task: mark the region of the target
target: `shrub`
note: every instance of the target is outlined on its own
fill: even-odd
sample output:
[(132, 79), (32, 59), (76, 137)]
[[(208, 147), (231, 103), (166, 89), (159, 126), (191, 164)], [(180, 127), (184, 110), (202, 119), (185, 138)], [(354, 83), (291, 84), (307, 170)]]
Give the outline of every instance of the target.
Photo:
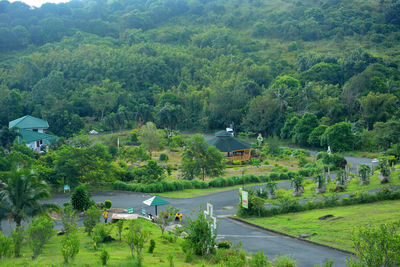
[(184, 251), (185, 257), (185, 262), (189, 263), (193, 261), (194, 259), (194, 253), (193, 249), (189, 247), (190, 248), (188, 248)]
[(218, 248), (221, 249), (230, 249), (232, 245), (232, 241), (228, 241), (224, 240), (225, 241), (220, 241), (217, 245)]
[(115, 224), (116, 228), (117, 226), (117, 231), (120, 242), (122, 239), (122, 233), (124, 224), (124, 220), (118, 220)]
[(270, 177), (271, 180), (276, 181), (274, 180), (279, 180), (279, 174), (275, 172), (272, 172), (269, 177)]
[(285, 256), (281, 255), (281, 256), (276, 257), (273, 262), (275, 267), (296, 267), (297, 265), (297, 263), (289, 256)]
[(104, 249), (103, 249), (100, 255), (100, 258), (102, 265), (107, 265), (107, 263), (110, 257), (108, 252)]
[(100, 221), (101, 214), (101, 210), (99, 209), (95, 206), (91, 206), (85, 213), (85, 218), (83, 222), (83, 223), (85, 227), (85, 231), (88, 232), (89, 235), (91, 235), (93, 229)]
[(153, 253), (153, 252), (155, 248), (156, 243), (155, 242), (152, 238), (150, 241), (150, 245), (148, 251), (149, 253)]
[(295, 177), (297, 174), (298, 176), (298, 172), (296, 171), (289, 171), (287, 174), (289, 179), (291, 179)]
[(317, 160), (321, 159), (323, 164), (328, 165), (330, 166), (332, 170), (335, 170), (341, 168), (345, 163), (346, 162), (343, 156), (336, 154), (330, 154), (330, 155), (326, 152), (319, 152), (317, 155)]
[(339, 196), (335, 195), (331, 196), (323, 196), (323, 200), (326, 207), (332, 207), (337, 205), (339, 198)]
[(168, 155), (164, 153), (162, 153), (161, 155), (160, 153), (159, 160), (162, 161), (168, 161), (169, 159)]
[(289, 175), (286, 173), (280, 173), (279, 178), (279, 180), (289, 180)]
[(110, 209), (112, 206), (112, 201), (108, 200), (105, 200), (104, 205), (106, 209)]
[(241, 243), (239, 243), (235, 245), (230, 249), (217, 250), (216, 257), (217, 261), (219, 262), (221, 266), (246, 266), (246, 253), (241, 247)]
[(280, 213), (285, 213), (296, 212), (304, 210), (303, 206), (296, 200), (294, 200), (287, 198), (281, 198), (283, 199), (279, 199), (279, 203), (278, 205)]
[(91, 203), (88, 191), (87, 190), (83, 185), (79, 185), (81, 186), (76, 187), (74, 191), (71, 196), (71, 203), (74, 209), (80, 211), (84, 211), (89, 208)]
[(290, 197), (290, 193), (286, 190), (282, 188), (280, 189), (279, 189), (275, 191), (275, 195), (279, 197), (277, 198), (288, 198)]
[(265, 254), (261, 251), (260, 251), (256, 253), (255, 253), (251, 259), (249, 261), (249, 267), (270, 267), (271, 265), (268, 261), (267, 259), (268, 257), (264, 255)]
[(31, 248), (33, 252), (33, 258), (35, 258), (42, 253), (43, 249), (45, 245), (54, 234), (54, 223), (51, 218), (47, 216), (43, 216), (36, 219), (32, 221), (27, 230), (28, 243)]
[(267, 186), (265, 186), (267, 190), (270, 195), (274, 195), (277, 188), (277, 183), (274, 181), (270, 181), (265, 185)]
[(76, 233), (72, 231), (72, 233), (65, 234), (61, 242), (62, 246), (61, 248), (63, 257), (64, 257), (64, 262), (67, 263), (69, 262), (69, 259), (73, 260), (75, 256), (79, 253), (80, 246), (80, 242), (78, 237)]
[(18, 226), (12, 231), (12, 235), (11, 235), (13, 240), (14, 256), (16, 257), (20, 257), (20, 253), (24, 236), (24, 226), (22, 225), (23, 226)]
[(131, 221), (129, 225), (128, 231), (126, 233), (125, 237), (125, 241), (128, 245), (129, 246), (132, 258), (134, 258), (134, 250), (136, 250), (136, 257), (138, 261), (138, 262), (140, 266), (141, 256), (141, 252), (143, 248), (146, 241), (147, 241), (150, 234), (148, 231), (143, 230), (141, 224), (135, 221)]
[(9, 257), (12, 255), (13, 251), (13, 242), (12, 238), (9, 237), (4, 235), (0, 232), (0, 259), (4, 258)]
[(92, 237), (95, 242), (97, 243), (101, 243), (105, 241), (107, 237), (109, 237), (111, 232), (111, 228), (109, 228), (107, 224), (97, 224), (93, 229)]
[(211, 219), (204, 216), (201, 206), (196, 214), (194, 220), (190, 217), (187, 218), (187, 224), (184, 228), (187, 235), (185, 239), (190, 248), (192, 248), (197, 255), (206, 255), (212, 252), (215, 245), (216, 236), (213, 232), (212, 228)]
[(298, 166), (300, 167), (304, 167), (308, 162), (308, 160), (303, 156), (299, 156), (298, 162)]
[(77, 224), (77, 217), (75, 212), (70, 205), (68, 206), (66, 206), (62, 211), (62, 218), (61, 218), (63, 226), (63, 231), (67, 234), (75, 230), (76, 230)]
[(399, 234), (400, 226), (400, 222), (396, 222), (394, 223), (382, 224), (378, 226), (371, 226), (361, 227), (354, 231), (351, 238), (353, 242), (354, 249), (356, 253), (357, 259), (353, 258), (346, 261), (349, 266), (399, 266), (400, 260), (400, 232)]
[(170, 252), (167, 257), (169, 263), (169, 267), (174, 267), (174, 256), (172, 252)]

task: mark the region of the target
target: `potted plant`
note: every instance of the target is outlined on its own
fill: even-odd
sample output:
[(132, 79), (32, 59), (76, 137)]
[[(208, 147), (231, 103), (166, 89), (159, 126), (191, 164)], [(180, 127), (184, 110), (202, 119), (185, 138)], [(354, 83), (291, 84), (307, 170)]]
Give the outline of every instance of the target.
[(314, 181), (317, 185), (315, 191), (315, 193), (319, 194), (321, 193), (325, 193), (326, 191), (326, 187), (325, 183), (326, 181), (325, 176), (320, 173), (316, 176), (314, 177)]
[(382, 184), (384, 184), (389, 182), (390, 174), (390, 166), (387, 158), (384, 157), (379, 159), (378, 167), (380, 170), (379, 179), (380, 177), (381, 183)]
[(300, 175), (297, 175), (291, 179), (291, 185), (294, 187), (295, 191), (291, 194), (296, 197), (301, 196), (301, 195), (304, 191), (303, 183), (304, 179), (304, 177)]
[(275, 193), (275, 192), (277, 188), (277, 183), (274, 181), (270, 181), (266, 184), (265, 188), (266, 187), (268, 194), (268, 198), (271, 199), (276, 199), (277, 197)]
[(360, 185), (369, 184), (369, 176), (371, 169), (368, 165), (363, 164), (361, 165), (360, 165), (358, 173), (359, 175), (360, 180), (359, 181)]
[(341, 192), (345, 191), (345, 190), (347, 186), (347, 182), (345, 172), (343, 170), (339, 170), (337, 173), (336, 186), (335, 192)]

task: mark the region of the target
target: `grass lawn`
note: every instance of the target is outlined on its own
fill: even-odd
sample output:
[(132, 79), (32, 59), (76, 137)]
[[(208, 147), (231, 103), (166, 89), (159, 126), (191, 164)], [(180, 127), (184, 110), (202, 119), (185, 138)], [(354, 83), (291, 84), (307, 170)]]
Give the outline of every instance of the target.
[(200, 196), (207, 195), (214, 193), (232, 190), (232, 189), (236, 189), (242, 187), (247, 187), (251, 186), (265, 184), (263, 183), (251, 183), (253, 184), (238, 185), (226, 187), (216, 187), (204, 189), (187, 189), (180, 191), (167, 192), (161, 193), (157, 193), (157, 195), (172, 198), (188, 198)]
[[(303, 233), (311, 234), (315, 233), (317, 234), (306, 239), (349, 251), (353, 251), (351, 237), (351, 233), (355, 227), (386, 223), (400, 220), (400, 200), (395, 201), (386, 201), (369, 204), (322, 209), (276, 216), (265, 218), (247, 218), (246, 221), (266, 228), (282, 232), (296, 237)], [(333, 219), (318, 220), (318, 218), (330, 214), (334, 215)]]
[[(19, 258), (1, 259), (0, 266), (101, 266), (100, 258), (100, 254), (103, 248), (109, 252), (110, 256), (108, 266), (132, 266), (132, 259), (130, 255), (130, 251), (126, 243), (118, 241), (116, 229), (111, 234), (117, 241), (101, 244), (97, 250), (93, 250), (93, 243), (90, 237), (81, 228), (79, 231), (80, 247), (80, 251), (72, 263), (64, 265), (61, 250), (61, 236), (54, 236), (50, 239), (50, 243), (44, 247), (43, 254), (33, 261), (31, 257), (32, 252), (25, 242), (23, 246), (22, 257)], [(203, 263), (207, 266), (211, 264), (198, 257), (193, 263), (184, 263), (184, 255), (181, 248), (182, 239), (178, 239), (176, 243), (171, 243), (161, 237), (161, 231), (156, 225), (143, 219), (139, 219), (145, 229), (151, 232), (150, 239), (154, 239), (156, 243), (155, 249), (153, 254), (148, 253), (149, 241), (145, 245), (142, 254), (144, 257), (143, 266), (170, 266), (167, 258), (170, 253), (174, 256), (174, 260), (175, 266), (193, 266), (193, 264), (201, 266)]]

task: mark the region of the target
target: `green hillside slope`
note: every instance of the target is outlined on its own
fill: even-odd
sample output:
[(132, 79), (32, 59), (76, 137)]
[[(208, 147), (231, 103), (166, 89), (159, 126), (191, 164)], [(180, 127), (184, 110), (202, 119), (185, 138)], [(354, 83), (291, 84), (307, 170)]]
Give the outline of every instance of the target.
[(324, 146), (336, 143), (348, 143), (332, 148), (337, 151), (353, 149), (374, 150), (390, 147), (399, 142), (400, 122), (399, 104), (400, 90), (400, 0), (367, 1), (357, 0), (302, 0), (162, 0), (100, 1), (74, 1), (63, 4), (48, 4), (32, 9), (21, 3), (0, 2), (0, 125), (27, 114), (47, 119), (53, 134), (68, 137), (88, 126), (106, 130), (127, 128), (147, 121), (155, 121), (159, 127), (174, 129), (216, 130), (234, 124), (236, 130), (290, 138), (297, 144), (308, 146)]

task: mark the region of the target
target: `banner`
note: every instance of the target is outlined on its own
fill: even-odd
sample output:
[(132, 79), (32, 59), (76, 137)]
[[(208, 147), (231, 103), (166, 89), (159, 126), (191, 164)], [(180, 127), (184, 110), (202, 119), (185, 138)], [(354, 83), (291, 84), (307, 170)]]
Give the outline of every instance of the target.
[(246, 191), (242, 191), (242, 207), (248, 209), (248, 192)]

